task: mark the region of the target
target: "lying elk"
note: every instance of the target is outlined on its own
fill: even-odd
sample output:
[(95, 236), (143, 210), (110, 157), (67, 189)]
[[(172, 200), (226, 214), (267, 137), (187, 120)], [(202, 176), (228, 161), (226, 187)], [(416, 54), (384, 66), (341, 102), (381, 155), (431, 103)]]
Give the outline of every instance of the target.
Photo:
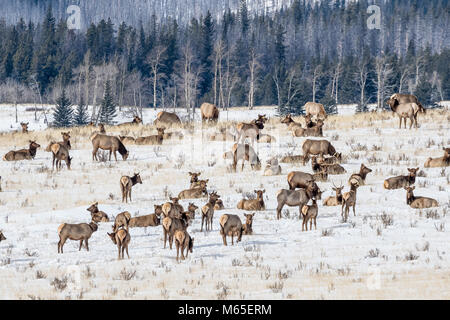
[(237, 124), (236, 128), (237, 132), (237, 140), (238, 144), (242, 137), (242, 141), (243, 143), (246, 137), (250, 138), (252, 147), (254, 144), (254, 140), (258, 140), (260, 132), (264, 127), (264, 123), (268, 120), (265, 115), (258, 115), (258, 119), (254, 120), (253, 121), (249, 123), (245, 123), (241, 122), (242, 123)]
[(344, 187), (342, 184), (340, 187), (337, 187), (333, 182), (333, 185), (332, 190), (335, 191), (336, 195), (337, 196), (331, 196), (327, 198), (323, 201), (323, 206), (336, 206), (341, 205), (343, 200), (342, 191)]
[(323, 128), (323, 122), (320, 118), (318, 122), (315, 126), (314, 126), (310, 128), (298, 128), (292, 131), (292, 135), (295, 137), (303, 137), (307, 136), (322, 137), (323, 135), (322, 126)]
[(246, 210), (251, 211), (249, 210), (258, 211), (265, 210), (265, 204), (263, 199), (263, 195), (265, 192), (265, 190), (254, 190), (255, 194), (256, 192), (257, 198), (255, 199), (248, 199), (250, 200), (244, 199), (240, 200), (238, 204), (237, 203), (237, 208), (242, 210)]
[(133, 137), (129, 136), (118, 136), (119, 140), (123, 143), (126, 144), (135, 144), (135, 140), (137, 140)]
[(335, 153), (335, 154), (329, 157), (324, 157), (320, 155), (317, 158), (318, 163), (322, 165), (328, 165), (337, 164), (342, 162), (342, 153)]
[(98, 202), (93, 203), (89, 208), (85, 209), (90, 212), (92, 221), (97, 222), (95, 223), (104, 222), (109, 222), (109, 220), (108, 216), (105, 212), (101, 211), (99, 211), (98, 206)]
[(187, 199), (202, 198), (206, 196), (207, 196), (207, 192), (206, 187), (209, 180), (209, 179), (205, 180), (200, 181), (200, 186), (195, 188), (187, 189), (182, 191), (178, 194), (178, 198), (183, 199)]
[(308, 182), (306, 189), (292, 190), (282, 189), (277, 192), (277, 219), (281, 219), (281, 211), (284, 205), (292, 206), (299, 206), (299, 218), (301, 215), (301, 210), (304, 205), (308, 203), (308, 201), (314, 197), (320, 200), (321, 198), (321, 192), (317, 186), (314, 182)]
[(116, 232), (111, 233), (107, 233), (108, 235), (111, 239), (114, 244), (117, 245), (118, 249), (118, 259), (120, 260), (124, 258), (124, 253), (125, 249), (126, 251), (128, 258), (130, 258), (128, 251), (128, 246), (131, 238), (129, 233), (127, 230), (121, 229)]
[[(189, 252), (193, 253), (194, 238), (192, 238), (186, 230), (177, 230), (174, 235), (175, 239), (175, 243), (177, 251), (177, 261), (179, 261), (179, 251), (181, 251), (181, 259), (184, 260), (188, 257)], [(185, 249), (186, 251), (186, 257), (184, 254)]]
[(252, 170), (260, 170), (261, 168), (261, 164), (260, 160), (258, 156), (252, 147), (247, 144), (243, 145), (244, 144), (234, 144), (232, 149), (233, 157), (233, 161), (232, 168), (235, 173), (236, 171), (237, 164), (239, 160), (243, 160), (242, 161), (241, 171), (243, 171), (245, 161), (249, 161), (249, 162), (251, 166)]
[(144, 137), (140, 137), (135, 139), (135, 144), (138, 145), (162, 145), (164, 137), (164, 132), (165, 128), (157, 128), (158, 134)]
[(22, 133), (27, 133), (29, 132), (28, 129), (29, 122), (25, 123), (21, 122), (20, 124), (22, 129)]
[(158, 205), (154, 205), (155, 209), (155, 213), (131, 218), (128, 224), (129, 228), (140, 227), (148, 227), (152, 226), (153, 227), (161, 225), (161, 221), (160, 217), (162, 212), (162, 207)]
[(313, 171), (316, 170), (323, 170), (328, 174), (332, 175), (336, 175), (343, 174), (347, 172), (344, 167), (337, 163), (331, 164), (326, 164), (323, 162), (323, 158), (324, 157), (320, 156), (313, 160), (312, 160)]
[(214, 207), (216, 203), (220, 196), (215, 191), (210, 193), (208, 203), (203, 206), (201, 210), (202, 212), (202, 217), (201, 230), (202, 232), (203, 228), (204, 222), (205, 224), (205, 230), (207, 231), (211, 231), (212, 229), (212, 225), (214, 213)]
[(407, 192), (406, 198), (407, 202), (408, 205), (413, 208), (420, 209), (433, 207), (437, 207), (439, 206), (438, 202), (434, 199), (426, 197), (419, 196), (419, 197), (414, 196), (413, 191), (415, 188), (414, 186), (412, 187), (404, 187), (404, 188)]
[(424, 165), (424, 167), (428, 168), (437, 167), (443, 167), (450, 166), (450, 148), (443, 148), (444, 152), (444, 156), (439, 158), (431, 158), (431, 157), (427, 159)]
[(290, 156), (285, 156), (281, 158), (280, 162), (283, 163), (303, 163), (303, 165), (308, 162), (310, 158), (309, 155), (303, 156), (305, 155), (288, 155)]
[(91, 135), (93, 148), (92, 155), (92, 159), (98, 161), (97, 154), (98, 149), (109, 150), (109, 161), (111, 161), (111, 154), (114, 153), (115, 160), (117, 161), (116, 151), (118, 151), (121, 155), (124, 161), (129, 157), (129, 153), (123, 144), (120, 139), (114, 136), (110, 136), (96, 133), (93, 137)]
[[(347, 192), (343, 194), (341, 210), (341, 218), (342, 216), (344, 222), (346, 222), (347, 221), (350, 207), (353, 207), (354, 216), (356, 216), (355, 210), (356, 202), (356, 196), (357, 188), (359, 187), (359, 183), (357, 179), (351, 179), (350, 182), (351, 187), (349, 192)], [(344, 206), (345, 208), (345, 215), (344, 212)]]
[(3, 160), (6, 161), (10, 161), (27, 160), (31, 160), (35, 157), (37, 150), (40, 146), (40, 145), (35, 142), (30, 140), (29, 143), (29, 149), (22, 149), (15, 151), (10, 151), (6, 154), (3, 156)]
[(351, 180), (356, 179), (359, 185), (360, 186), (365, 184), (365, 181), (368, 173), (372, 172), (372, 170), (364, 165), (365, 164), (361, 164), (359, 173), (355, 173), (351, 175), (348, 181), (349, 181), (349, 184), (351, 184)]
[(64, 223), (59, 226), (57, 231), (60, 239), (58, 243), (58, 253), (63, 253), (63, 247), (67, 239), (78, 241), (80, 241), (79, 252), (81, 249), (84, 240), (86, 250), (89, 251), (88, 240), (95, 231), (99, 228), (95, 222), (90, 222), (92, 223), (68, 224)]
[(263, 173), (264, 176), (269, 176), (280, 175), (281, 173), (281, 166), (280, 166), (276, 157), (269, 159)]
[(294, 121), (291, 115), (292, 114), (287, 114), (281, 121), (281, 123), (286, 124), (289, 130), (301, 129), (302, 127), (303, 126), (299, 123)]
[(304, 205), (301, 210), (301, 214), (303, 219), (302, 222), (302, 231), (304, 231), (305, 227), (307, 232), (308, 230), (308, 221), (310, 221), (310, 227), (309, 229), (312, 230), (312, 224), (314, 220), (314, 224), (316, 230), (317, 228), (316, 224), (316, 220), (318, 213), (318, 208), (317, 203), (315, 198), (312, 198), (312, 205)]
[(177, 218), (167, 217), (163, 218), (162, 222), (164, 237), (164, 248), (166, 248), (166, 244), (167, 240), (169, 241), (169, 245), (170, 249), (172, 249), (173, 239), (174, 235), (177, 230), (184, 231), (186, 230), (189, 224), (189, 217), (183, 214), (182, 218)]
[(257, 142), (260, 143), (276, 143), (276, 138), (274, 136), (266, 134), (259, 134), (257, 137)]
[(226, 236), (231, 236), (232, 241), (232, 245), (234, 245), (234, 236), (237, 236), (237, 242), (240, 242), (244, 231), (244, 228), (240, 219), (239, 216), (232, 214), (225, 214), (220, 217), (219, 221), (220, 225), (220, 233), (222, 236), (224, 245), (227, 246)]
[(245, 218), (246, 216), (246, 221), (244, 225), (243, 226), (243, 234), (245, 235), (249, 235), (253, 234), (252, 226), (254, 215), (255, 217), (255, 213), (251, 213), (253, 214), (244, 214)]
[(122, 176), (120, 180), (120, 185), (122, 196), (122, 202), (128, 202), (128, 198), (129, 199), (131, 203), (131, 193), (132, 187), (138, 183), (142, 184), (142, 181), (139, 173), (133, 173), (135, 174), (131, 177), (127, 176)]
[(113, 231), (113, 232), (117, 232), (119, 229), (121, 227), (127, 230), (128, 232), (129, 227), (129, 223), (131, 218), (131, 214), (127, 211), (125, 211), (120, 213), (116, 216), (115, 221), (112, 227)]
[(407, 168), (408, 172), (409, 170), (409, 175), (405, 176), (402, 176), (404, 175), (389, 178), (384, 181), (384, 188), (387, 189), (398, 189), (413, 185), (415, 183), (417, 171), (420, 169), (418, 168)]
[(117, 125), (118, 127), (130, 125), (135, 125), (142, 124), (142, 119), (138, 116), (134, 116), (133, 120), (130, 122), (125, 122)]
[[(336, 151), (332, 144), (329, 141), (325, 140), (316, 140), (306, 139), (302, 146), (303, 153), (305, 157), (311, 155), (335, 155)], [(303, 165), (305, 165), (305, 162), (303, 162)]]

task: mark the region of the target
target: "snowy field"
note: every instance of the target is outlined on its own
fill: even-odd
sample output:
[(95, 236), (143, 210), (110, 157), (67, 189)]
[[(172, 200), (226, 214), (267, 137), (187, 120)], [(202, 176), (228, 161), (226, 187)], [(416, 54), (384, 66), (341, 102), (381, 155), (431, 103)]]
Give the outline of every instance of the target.
[[(205, 136), (215, 128), (202, 128), (198, 120), (193, 126), (170, 130), (183, 131), (184, 139), (167, 140), (160, 146), (125, 145), (131, 154), (127, 161), (93, 162), (89, 128), (71, 128), (72, 170), (51, 171), (51, 154), (44, 151), (50, 140), (61, 140), (60, 130), (46, 128), (42, 114), (37, 123), (30, 105), (18, 107), (18, 121), (29, 122), (30, 133), (13, 132), (21, 127), (15, 121), (15, 108), (3, 105), (0, 109), (0, 154), (26, 147), (28, 139), (35, 140), (41, 145), (34, 160), (13, 162), (0, 161), (2, 182), (0, 196), (0, 228), (8, 240), (0, 242), (0, 299), (367, 299), (450, 299), (450, 168), (422, 168), (426, 158), (443, 156), (442, 147), (450, 147), (450, 112), (448, 108), (431, 110), (419, 116), (420, 129), (398, 130), (398, 118), (389, 112), (331, 116), (325, 121), (324, 136), (345, 156), (342, 166), (347, 170), (346, 174), (329, 176), (329, 182), (318, 182), (324, 199), (332, 194), (332, 183), (345, 185), (344, 191), (348, 191), (347, 179), (363, 163), (373, 170), (357, 194), (356, 217), (351, 212), (347, 223), (341, 222), (340, 207), (324, 207), (320, 201), (316, 230), (302, 232), (297, 208), (284, 206), (282, 220), (276, 220), (276, 191), (288, 187), (286, 177), (291, 170), (312, 172), (310, 162), (305, 166), (282, 163), (282, 175), (262, 176), (263, 171), (251, 171), (247, 162), (243, 172), (229, 173), (229, 161), (222, 158), (223, 153), (230, 150), (233, 142), (209, 142)], [(154, 204), (161, 204), (189, 187), (188, 171), (201, 171), (201, 179), (209, 179), (208, 191), (218, 191), (226, 209), (215, 212), (212, 232), (200, 232), (201, 213), (198, 209), (195, 220), (187, 231), (194, 237), (194, 250), (185, 261), (176, 262), (176, 250), (163, 249), (163, 227), (131, 228), (130, 259), (117, 260), (117, 249), (107, 235), (113, 222), (101, 223), (89, 241), (90, 251), (78, 251), (78, 242), (67, 240), (63, 254), (57, 254), (57, 228), (62, 223), (90, 222), (90, 214), (86, 209), (94, 202), (111, 217), (127, 209), (133, 216), (153, 213)], [(231, 109), (220, 116), (220, 126), (233, 125), (232, 121), (250, 120), (264, 113), (271, 119), (262, 131), (278, 139), (274, 144), (260, 143), (256, 146), (263, 166), (270, 157), (302, 153), (301, 146), (306, 138), (293, 137), (270, 106), (253, 110)], [(219, 217), (224, 213), (238, 214), (244, 222), (244, 211), (236, 209), (237, 202), (256, 189), (265, 189), (266, 210), (256, 213), (253, 225), (254, 235), (242, 236), (242, 242), (224, 247), (219, 232)], [(416, 183), (415, 195), (434, 197), (440, 207), (422, 210), (411, 209), (406, 203), (406, 190), (384, 190), (383, 181), (388, 177), (407, 173), (407, 167), (421, 167)], [(140, 136), (155, 134), (156, 130), (151, 124), (157, 112), (145, 110), (143, 127), (106, 127), (107, 133)], [(133, 203), (122, 204), (119, 183), (120, 176), (139, 172), (144, 182), (133, 187)], [(180, 200), (185, 209), (190, 201), (201, 207), (207, 199)]]

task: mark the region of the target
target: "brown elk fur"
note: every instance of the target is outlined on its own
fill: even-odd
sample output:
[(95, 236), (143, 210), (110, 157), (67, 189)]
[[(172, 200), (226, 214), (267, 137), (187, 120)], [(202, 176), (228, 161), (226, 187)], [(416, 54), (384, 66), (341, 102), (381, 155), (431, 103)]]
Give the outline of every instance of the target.
[(365, 180), (367, 176), (368, 173), (372, 172), (372, 170), (364, 165), (365, 164), (361, 164), (359, 173), (352, 174), (348, 180), (350, 185), (351, 185), (351, 181), (356, 179), (356, 182), (357, 180), (359, 186), (363, 185), (365, 184)]
[(116, 232), (111, 233), (107, 233), (108, 235), (111, 239), (113, 243), (117, 245), (118, 249), (118, 259), (120, 260), (124, 258), (124, 253), (125, 249), (126, 251), (128, 258), (130, 258), (128, 251), (128, 246), (131, 239), (130, 235), (128, 231), (123, 229), (121, 229)]
[(299, 208), (299, 218), (301, 215), (301, 210), (304, 205), (308, 203), (308, 201), (314, 197), (319, 200), (321, 199), (321, 192), (318, 187), (313, 181), (309, 181), (307, 184), (305, 189), (293, 190), (282, 189), (277, 192), (277, 210), (276, 208), (277, 215), (277, 219), (280, 219), (281, 217), (282, 208), (286, 205), (293, 207), (298, 206)]
[(135, 125), (142, 124), (142, 119), (138, 116), (134, 116), (133, 120), (130, 122), (126, 122), (116, 125), (119, 127), (129, 125)]
[(220, 233), (222, 236), (224, 245), (227, 246), (226, 236), (231, 236), (232, 240), (232, 245), (234, 245), (234, 236), (238, 236), (237, 242), (240, 242), (243, 234), (244, 228), (240, 219), (237, 215), (229, 214), (225, 214), (220, 217), (219, 221), (220, 225)]
[(165, 124), (169, 125), (174, 124), (181, 124), (181, 121), (179, 117), (174, 113), (169, 112), (165, 111), (158, 112), (156, 120), (154, 122), (155, 125)]
[(121, 155), (124, 161), (129, 157), (129, 153), (123, 144), (120, 139), (114, 136), (110, 136), (96, 133), (92, 138), (93, 151), (92, 152), (92, 159), (98, 161), (97, 154), (98, 149), (109, 150), (109, 160), (111, 160), (112, 153), (114, 153), (115, 160), (117, 161), (116, 151), (118, 151)]
[(344, 187), (345, 186), (341, 186), (339, 187), (335, 186), (331, 189), (335, 190), (336, 196), (331, 196), (327, 198), (323, 201), (323, 206), (337, 206), (342, 204), (342, 191)]
[(89, 208), (85, 209), (90, 212), (92, 221), (97, 222), (95, 223), (104, 222), (109, 222), (109, 220), (108, 216), (105, 212), (101, 211), (99, 211), (98, 206), (98, 202), (93, 203)]
[(254, 145), (254, 140), (258, 140), (260, 132), (264, 127), (264, 123), (268, 120), (267, 119), (265, 115), (258, 115), (258, 119), (252, 121), (252, 122), (248, 123), (244, 123), (242, 122), (236, 125), (236, 129), (238, 133), (237, 136), (237, 140), (238, 144), (242, 137), (242, 141), (243, 143), (246, 137), (250, 138), (252, 146)]
[(280, 162), (283, 163), (302, 163), (304, 164), (308, 162), (310, 158), (309, 155), (303, 156), (305, 155), (288, 155), (290, 156), (285, 156), (281, 158)]
[(292, 135), (295, 137), (299, 137), (310, 136), (319, 137), (323, 136), (322, 128), (323, 126), (323, 122), (322, 120), (318, 120), (320, 121), (314, 126), (310, 128), (298, 128), (292, 131)]
[(305, 227), (307, 232), (308, 231), (308, 221), (310, 221), (310, 227), (309, 229), (312, 230), (312, 224), (314, 220), (314, 224), (316, 230), (317, 228), (316, 224), (316, 220), (318, 213), (318, 208), (317, 203), (315, 198), (313, 198), (312, 201), (312, 205), (304, 205), (301, 210), (302, 218), (303, 216), (302, 227), (302, 231), (305, 231)]
[(58, 243), (58, 253), (63, 253), (63, 247), (67, 239), (78, 241), (80, 241), (79, 252), (81, 249), (84, 240), (86, 250), (89, 251), (88, 240), (91, 236), (93, 232), (97, 231), (98, 227), (94, 221), (88, 224), (84, 223), (76, 224), (68, 224), (64, 223), (59, 226), (57, 231), (60, 239)]
[(405, 103), (399, 104), (398, 100), (394, 99), (389, 99), (387, 103), (391, 108), (392, 111), (398, 115), (399, 119), (399, 129), (401, 129), (402, 120), (404, 119), (404, 127), (406, 130), (406, 123), (407, 119), (410, 119), (410, 125), (409, 129), (411, 129), (413, 124), (415, 124), (416, 129), (418, 126), (416, 114), (417, 115), (416, 109), (417, 111), (419, 106), (415, 103)]
[(127, 144), (134, 144), (136, 139), (134, 137), (128, 136), (118, 136), (119, 139), (122, 143)]
[(255, 213), (251, 213), (253, 214), (244, 214), (245, 218), (246, 216), (246, 221), (244, 225), (243, 226), (243, 234), (245, 235), (249, 235), (253, 234), (252, 226), (254, 215), (255, 217)]
[(258, 211), (265, 210), (265, 204), (263, 199), (263, 195), (265, 192), (265, 190), (255, 190), (253, 191), (257, 194), (257, 198), (248, 200), (244, 199), (240, 200), (237, 205), (237, 209)]
[[(355, 210), (356, 204), (356, 195), (357, 189), (359, 186), (359, 184), (357, 180), (351, 180), (351, 187), (350, 191), (343, 194), (341, 210), (341, 215), (345, 223), (347, 221), (350, 207), (353, 207), (354, 216), (356, 216)], [(344, 206), (345, 208), (345, 215), (344, 212)]]
[(207, 231), (211, 231), (212, 229), (212, 224), (214, 213), (214, 207), (216, 203), (216, 201), (220, 198), (220, 194), (219, 196), (215, 191), (210, 193), (208, 203), (203, 206), (201, 210), (202, 212), (202, 216), (201, 231), (203, 231), (203, 226), (205, 222), (205, 230)]
[(303, 126), (299, 123), (294, 121), (291, 115), (289, 114), (288, 113), (281, 121), (281, 123), (286, 124), (289, 130), (301, 129), (302, 127)]
[(178, 198), (183, 199), (187, 199), (202, 198), (206, 196), (207, 196), (206, 183), (210, 180), (208, 179), (206, 180), (202, 180), (201, 183), (200, 187), (189, 189), (184, 190), (179, 193)]
[[(326, 140), (316, 140), (306, 139), (302, 146), (303, 153), (305, 157), (311, 155), (331, 155), (331, 156), (336, 154), (336, 150), (330, 142)], [(302, 164), (305, 165), (305, 162)]]
[(122, 202), (128, 202), (128, 198), (129, 199), (131, 203), (131, 191), (133, 186), (138, 183), (142, 184), (142, 181), (139, 173), (133, 173), (135, 174), (131, 177), (127, 176), (122, 176), (120, 180), (120, 186), (122, 194)]
[(128, 231), (129, 226), (129, 222), (131, 218), (131, 214), (127, 211), (125, 211), (118, 214), (115, 219), (114, 225), (112, 226), (113, 232), (117, 232), (117, 230), (121, 227), (127, 230)]
[(385, 180), (383, 185), (385, 189), (399, 189), (408, 186), (413, 185), (415, 182), (417, 172), (420, 168), (407, 168), (408, 172), (409, 170), (409, 175), (405, 176), (398, 176), (389, 178)]
[[(181, 259), (184, 260), (188, 257), (188, 253), (193, 252), (194, 238), (192, 238), (186, 230), (177, 230), (174, 235), (175, 239), (175, 243), (177, 251), (177, 261), (179, 261), (179, 251), (181, 251)], [(186, 251), (186, 257), (184, 254), (185, 249)]]
[(413, 191), (415, 188), (414, 186), (412, 187), (404, 187), (404, 188), (407, 192), (407, 198), (406, 196), (407, 204), (413, 208), (420, 209), (434, 207), (438, 207), (439, 205), (437, 201), (437, 200), (431, 198), (419, 196), (419, 197), (414, 196)]
[(324, 108), (323, 104), (312, 102), (307, 102), (304, 106), (306, 116), (311, 115), (311, 116), (315, 116), (318, 118), (325, 119), (327, 116), (326, 112)]
[(234, 172), (236, 172), (237, 164), (239, 160), (242, 160), (242, 164), (241, 169), (243, 171), (245, 161), (248, 161), (250, 163), (252, 170), (260, 170), (261, 168), (261, 164), (260, 160), (258, 156), (252, 147), (247, 144), (243, 145), (244, 144), (234, 144), (232, 148), (233, 157), (233, 161), (232, 168)]
[(444, 152), (444, 156), (439, 158), (434, 158), (434, 159), (430, 157), (427, 159), (424, 165), (424, 167), (428, 168), (435, 167), (443, 167), (450, 166), (450, 148), (443, 148)]
[(3, 158), (4, 161), (11, 161), (26, 160), (30, 160), (34, 158), (36, 154), (37, 149), (41, 146), (35, 142), (30, 140), (29, 143), (29, 149), (22, 149), (15, 151), (11, 151), (4, 155)]
[(136, 138), (135, 140), (135, 144), (138, 145), (160, 145), (163, 143), (164, 137), (164, 132), (165, 128), (157, 128), (158, 134), (156, 135), (149, 136)]
[(215, 207), (214, 205), (214, 210), (223, 210), (224, 208), (223, 201), (220, 199), (219, 198), (216, 202)]
[(178, 203), (180, 198), (178, 197), (170, 197), (168, 198), (172, 201), (171, 202), (167, 202), (162, 205), (162, 212), (164, 217), (171, 217), (180, 218), (181, 213), (184, 211), (183, 207)]
[(202, 104), (200, 108), (202, 120), (202, 122), (208, 121), (209, 122), (211, 121), (217, 123), (219, 116), (219, 109), (214, 105), (210, 103), (206, 103), (206, 102)]
[(23, 123), (21, 122), (20, 124), (22, 128), (22, 133), (26, 133), (30, 132), (28, 130), (28, 124), (30, 123), (26, 122), (28, 123)]
[(181, 219), (176, 218), (168, 217), (163, 218), (162, 222), (164, 237), (164, 248), (166, 248), (166, 244), (167, 240), (169, 241), (169, 245), (170, 249), (172, 249), (173, 239), (174, 235), (177, 230), (181, 230), (182, 231), (186, 230), (189, 224), (189, 218), (187, 215), (183, 215)]

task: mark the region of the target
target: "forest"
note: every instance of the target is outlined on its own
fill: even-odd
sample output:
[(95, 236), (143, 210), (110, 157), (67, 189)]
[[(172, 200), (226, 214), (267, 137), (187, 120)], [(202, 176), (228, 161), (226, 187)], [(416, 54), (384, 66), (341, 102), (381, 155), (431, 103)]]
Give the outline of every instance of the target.
[[(251, 1), (240, 0), (238, 10), (226, 9), (220, 16), (209, 11), (187, 21), (155, 12), (143, 20), (114, 23), (111, 17), (104, 17), (98, 22), (91, 21), (85, 30), (69, 29), (65, 18), (56, 19), (50, 4), (38, 23), (20, 17), (13, 23), (0, 16), (0, 103), (47, 103), (65, 107), (78, 105), (80, 122), (99, 119), (102, 109), (110, 114), (106, 120), (113, 122), (116, 107), (134, 106), (138, 109), (183, 107), (190, 112), (206, 101), (216, 104), (220, 108), (240, 106), (277, 105), (280, 113), (301, 114), (303, 105), (308, 101), (322, 102), (329, 113), (335, 112), (337, 104), (357, 103), (357, 111), (366, 111), (368, 103), (376, 103), (378, 108), (385, 108), (385, 101), (393, 92), (414, 93), (425, 106), (432, 107), (439, 101), (450, 99), (449, 4), (446, 0), (415, 1), (318, 1), (294, 0), (291, 5), (269, 12), (250, 11)], [(372, 13), (366, 9), (372, 4), (380, 6), (381, 24), (379, 29), (369, 29), (367, 23)], [(82, 115), (86, 105), (94, 106), (92, 115)], [(74, 122), (73, 117), (66, 117), (65, 123)]]

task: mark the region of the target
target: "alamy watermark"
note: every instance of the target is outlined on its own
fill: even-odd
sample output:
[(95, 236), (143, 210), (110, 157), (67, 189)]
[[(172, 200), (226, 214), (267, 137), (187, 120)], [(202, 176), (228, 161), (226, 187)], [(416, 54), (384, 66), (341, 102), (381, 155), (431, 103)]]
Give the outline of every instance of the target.
[(75, 5), (71, 5), (67, 8), (66, 13), (70, 15), (67, 19), (67, 25), (69, 30), (80, 30), (81, 28), (81, 10), (79, 6)]
[(380, 30), (381, 28), (381, 10), (379, 6), (375, 5), (370, 5), (367, 9), (367, 13), (371, 14), (367, 19), (367, 26), (369, 30), (377, 29)]

